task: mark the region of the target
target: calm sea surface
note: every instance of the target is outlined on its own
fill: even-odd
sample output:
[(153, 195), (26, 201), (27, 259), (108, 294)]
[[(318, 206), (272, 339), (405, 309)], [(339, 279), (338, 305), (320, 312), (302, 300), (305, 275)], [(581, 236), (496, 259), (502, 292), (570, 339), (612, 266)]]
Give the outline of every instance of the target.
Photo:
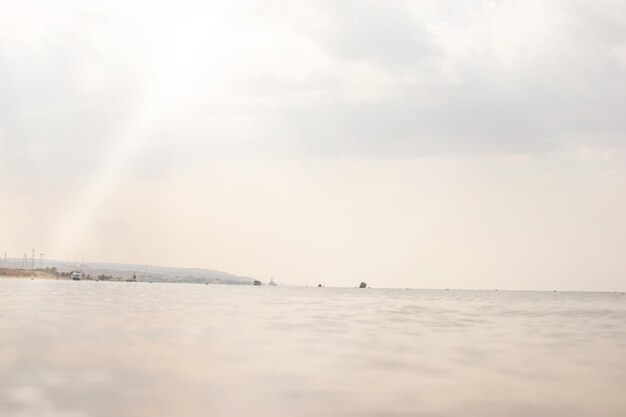
[(611, 293), (577, 293), (304, 288), (132, 283), (115, 283), (0, 279), (0, 416), (17, 417), (272, 416), (520, 416), (573, 417), (626, 416), (626, 294)]

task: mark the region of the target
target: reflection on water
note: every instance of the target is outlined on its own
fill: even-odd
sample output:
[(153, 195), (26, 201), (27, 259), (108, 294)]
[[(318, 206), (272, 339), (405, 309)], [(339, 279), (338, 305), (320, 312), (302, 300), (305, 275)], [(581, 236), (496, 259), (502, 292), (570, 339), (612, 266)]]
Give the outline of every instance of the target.
[(626, 295), (609, 293), (566, 293), (305, 288), (16, 280), (0, 279), (0, 415), (12, 417), (153, 416), (563, 416), (626, 416)]

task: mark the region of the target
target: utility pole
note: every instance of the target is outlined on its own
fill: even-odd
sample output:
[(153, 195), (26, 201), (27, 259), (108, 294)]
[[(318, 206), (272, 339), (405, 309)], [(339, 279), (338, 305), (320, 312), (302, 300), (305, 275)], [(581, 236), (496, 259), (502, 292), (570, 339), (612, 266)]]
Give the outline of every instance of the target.
[(44, 253), (40, 253), (40, 268), (43, 269), (44, 269)]
[(24, 255), (23, 266), (22, 264), (22, 269), (25, 270), (27, 269), (27, 253), (25, 253)]
[(35, 268), (35, 249), (32, 249), (31, 267), (31, 270), (34, 270)]

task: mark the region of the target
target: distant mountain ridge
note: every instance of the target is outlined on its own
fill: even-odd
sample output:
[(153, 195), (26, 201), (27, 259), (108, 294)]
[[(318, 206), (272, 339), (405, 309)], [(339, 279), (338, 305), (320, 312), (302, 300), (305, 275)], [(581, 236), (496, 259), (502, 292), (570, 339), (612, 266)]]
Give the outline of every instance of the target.
[(46, 267), (55, 267), (61, 272), (69, 272), (75, 270), (82, 270), (86, 275), (90, 275), (95, 278), (100, 275), (107, 275), (127, 279), (135, 275), (138, 281), (162, 282), (199, 283), (239, 285), (249, 285), (253, 283), (255, 279), (250, 277), (240, 276), (210, 269), (198, 268), (185, 268), (149, 265), (124, 264), (120, 263), (80, 262), (46, 260)]

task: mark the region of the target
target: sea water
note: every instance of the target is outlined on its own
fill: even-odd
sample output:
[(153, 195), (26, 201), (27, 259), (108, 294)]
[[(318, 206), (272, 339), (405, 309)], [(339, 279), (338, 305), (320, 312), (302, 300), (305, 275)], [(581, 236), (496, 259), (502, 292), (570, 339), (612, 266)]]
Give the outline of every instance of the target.
[(0, 284), (0, 416), (12, 417), (277, 416), (568, 416), (626, 416), (626, 294), (618, 293), (533, 292), (229, 286), (1, 279)]

